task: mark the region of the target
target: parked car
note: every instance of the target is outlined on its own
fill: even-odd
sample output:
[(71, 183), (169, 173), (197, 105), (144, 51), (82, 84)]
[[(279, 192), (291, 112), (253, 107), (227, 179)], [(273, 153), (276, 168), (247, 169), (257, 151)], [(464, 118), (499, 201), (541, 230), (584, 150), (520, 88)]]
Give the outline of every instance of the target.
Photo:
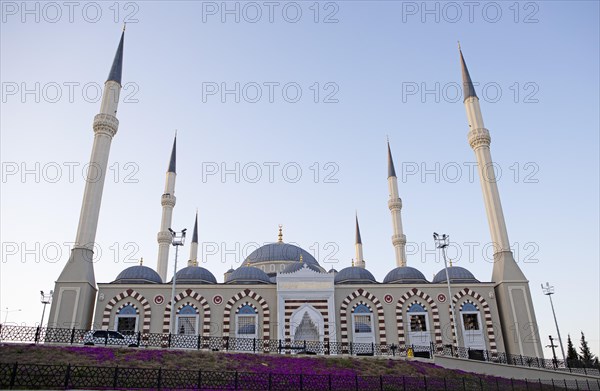
[(86, 332), (82, 338), (83, 345), (118, 345), (132, 347), (137, 347), (138, 345), (137, 335), (125, 335), (121, 333), (116, 331), (104, 330), (93, 330)]

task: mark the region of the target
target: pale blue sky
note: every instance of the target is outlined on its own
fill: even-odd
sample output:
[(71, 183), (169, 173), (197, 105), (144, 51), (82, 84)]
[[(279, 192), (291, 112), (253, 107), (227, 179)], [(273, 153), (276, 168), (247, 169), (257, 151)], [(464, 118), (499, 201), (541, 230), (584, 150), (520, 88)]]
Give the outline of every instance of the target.
[[(354, 253), (354, 211), (358, 210), (367, 265), (379, 281), (395, 266), (386, 177), (385, 139), (389, 135), (399, 176), (416, 167), (420, 172), (400, 180), (405, 235), (410, 243), (408, 262), (430, 278), (442, 267), (433, 252), (432, 232), (448, 233), (463, 251), (456, 264), (469, 268), (481, 281), (490, 281), (492, 265), (481, 252), (490, 239), (478, 178), (469, 181), (469, 165), (476, 160), (465, 138), (468, 130), (462, 99), (453, 97), (460, 74), (456, 40), (460, 40), (492, 138), (492, 155), (502, 171), (499, 186), (510, 239), (530, 284), (544, 346), (549, 334), (556, 335), (548, 301), (539, 287), (546, 280), (556, 287), (555, 304), (565, 344), (568, 332), (578, 341), (580, 329), (585, 332), (595, 353), (600, 353), (598, 220), (599, 178), (599, 92), (598, 2), (580, 2), (478, 3), (471, 23), (466, 7), (460, 17), (444, 3), (426, 3), (439, 14), (425, 14), (420, 2), (348, 1), (321, 3), (316, 24), (314, 2), (276, 3), (272, 23), (262, 1), (260, 21), (249, 23), (256, 11), (243, 3), (227, 2), (231, 10), (239, 3), (240, 23), (230, 14), (221, 22), (221, 2), (157, 2), (97, 3), (102, 13), (94, 24), (96, 3), (82, 3), (73, 10), (72, 24), (66, 7), (58, 14), (42, 4), (29, 15), (21, 9), (21, 3), (2, 2), (1, 51), (2, 250), (0, 308), (23, 309), (9, 314), (9, 321), (36, 324), (41, 316), (39, 290), (50, 290), (69, 254), (62, 243), (74, 240), (83, 191), (82, 166), (88, 162), (93, 137), (92, 118), (99, 110), (94, 88), (106, 80), (125, 16), (135, 13), (126, 31), (122, 97), (131, 100), (119, 106), (120, 129), (113, 142), (97, 237), (103, 255), (96, 264), (97, 282), (108, 282), (140, 256), (153, 268), (156, 262), (161, 197), (174, 129), (178, 129), (178, 171), (173, 228), (191, 228), (198, 207), (200, 241), (222, 248), (216, 255), (204, 254), (205, 264), (221, 282), (223, 273), (257, 244), (276, 240), (277, 224), (284, 224), (284, 240), (314, 252), (325, 268), (349, 266)], [(237, 162), (246, 169), (237, 184), (233, 175), (203, 177), (203, 168), (225, 165), (232, 170)], [(237, 104), (233, 95), (202, 95), (210, 85), (233, 87), (237, 81), (244, 92)], [(300, 87), (303, 93), (297, 104), (285, 101), (280, 87), (288, 83)], [(278, 83), (272, 103), (268, 99), (268, 82)], [(39, 161), (39, 184), (34, 173), (21, 177), (23, 167), (34, 171)], [(272, 184), (268, 177), (268, 162), (276, 163)], [(255, 166), (261, 166), (263, 176), (254, 184)], [(259, 84), (263, 95), (257, 103), (251, 103)], [(298, 23), (289, 22), (298, 8), (303, 12)], [(32, 89), (39, 83), (39, 93), (21, 94), (23, 88)], [(303, 170), (300, 179), (292, 184), (296, 166)], [(74, 164), (75, 179), (69, 180), (68, 163)], [(189, 248), (186, 244), (179, 265), (186, 263)], [(423, 169), (437, 170), (439, 174), (420, 175)], [(62, 256), (56, 255), (54, 242), (61, 244)], [(329, 93), (338, 103), (323, 103)], [(294, 99), (294, 89), (288, 89), (287, 100)], [(423, 89), (435, 90), (439, 91), (420, 96)], [(338, 23), (323, 23), (327, 15)], [(288, 163), (288, 177), (280, 170)]]

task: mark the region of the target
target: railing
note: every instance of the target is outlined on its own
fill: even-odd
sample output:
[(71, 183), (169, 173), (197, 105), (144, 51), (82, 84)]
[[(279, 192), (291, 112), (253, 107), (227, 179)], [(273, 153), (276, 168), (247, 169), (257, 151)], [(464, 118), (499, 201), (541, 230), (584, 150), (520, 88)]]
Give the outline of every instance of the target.
[(434, 355), (455, 357), (524, 367), (539, 368), (596, 376), (600, 376), (600, 368), (580, 361), (570, 362), (517, 355), (512, 355), (501, 352), (493, 352), (486, 350), (472, 349), (450, 345), (407, 345), (343, 342), (293, 341), (227, 337), (204, 337), (200, 335), (145, 333), (138, 332), (123, 336), (119, 339), (113, 338), (106, 332), (104, 338), (92, 338), (93, 331), (77, 329), (29, 327), (5, 325), (0, 325), (0, 342), (16, 342), (69, 344), (114, 346), (151, 347), (169, 349), (185, 349), (263, 353), (326, 355), (377, 356), (388, 356), (433, 358)]
[(183, 369), (171, 370), (160, 368), (141, 368), (59, 365), (0, 363), (0, 389), (39, 388), (66, 389), (158, 389), (233, 390), (283, 390), (287, 391), (366, 390), (470, 390), (524, 390), (600, 390), (600, 381), (593, 382), (578, 380), (522, 380), (485, 377), (438, 377), (394, 376), (390, 375), (368, 376), (357, 374), (341, 374), (331, 373), (327, 374), (223, 372)]

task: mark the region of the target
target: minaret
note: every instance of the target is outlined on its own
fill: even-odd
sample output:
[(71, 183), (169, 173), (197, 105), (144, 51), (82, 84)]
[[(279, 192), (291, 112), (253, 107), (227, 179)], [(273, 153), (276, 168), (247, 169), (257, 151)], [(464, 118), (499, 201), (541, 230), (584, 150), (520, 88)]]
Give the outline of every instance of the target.
[(387, 144), (388, 152), (388, 185), (390, 198), (388, 202), (388, 206), (392, 215), (393, 231), (392, 241), (395, 251), (395, 255), (397, 267), (401, 267), (406, 266), (406, 254), (405, 249), (406, 241), (406, 237), (403, 233), (402, 221), (401, 217), (402, 201), (399, 196), (397, 179), (391, 152), (389, 140)]
[(495, 290), (501, 319), (505, 347), (508, 353), (529, 356), (542, 357), (543, 353), (540, 340), (532, 301), (527, 279), (515, 261), (511, 250), (501, 204), (491, 156), (490, 147), (491, 139), (489, 131), (485, 128), (479, 102), (459, 44), (459, 50), (462, 73), (465, 106), (470, 130), (468, 134), (468, 141), (476, 156), (480, 180), (491, 237), (494, 248), (494, 261), (492, 281), (496, 283)]
[(355, 250), (356, 260), (354, 266), (359, 267), (364, 269), (365, 267), (365, 262), (363, 256), (362, 242), (357, 215), (356, 216), (356, 226), (355, 231), (356, 229), (355, 238)]
[(87, 329), (91, 328), (92, 319), (97, 289), (95, 283), (93, 262), (95, 239), (110, 149), (112, 140), (117, 132), (119, 122), (116, 116), (121, 88), (124, 36), (124, 29), (103, 91), (100, 112), (94, 118), (93, 124), (94, 138), (85, 187), (78, 228), (74, 245), (69, 258), (55, 284), (52, 304), (49, 317), (49, 325), (62, 328), (80, 328)]
[(171, 228), (173, 210), (176, 203), (175, 191), (176, 169), (176, 135), (175, 135), (166, 178), (164, 193), (161, 198), (162, 212), (161, 224), (157, 239), (159, 246), (157, 266), (157, 271), (163, 281), (167, 281), (167, 275), (169, 252), (170, 246), (172, 242), (172, 236), (168, 229)]
[(190, 258), (188, 261), (188, 266), (198, 266), (197, 253), (198, 255), (198, 213), (196, 210), (196, 214), (194, 226), (192, 238), (190, 249)]

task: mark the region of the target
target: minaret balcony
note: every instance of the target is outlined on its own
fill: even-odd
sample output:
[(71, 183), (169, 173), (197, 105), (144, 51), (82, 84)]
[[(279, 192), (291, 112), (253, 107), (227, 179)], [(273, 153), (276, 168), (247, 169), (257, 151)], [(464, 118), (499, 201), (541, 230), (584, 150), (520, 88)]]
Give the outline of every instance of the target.
[(176, 198), (174, 195), (168, 194), (163, 194), (161, 197), (161, 204), (164, 208), (164, 206), (174, 207), (176, 203)]
[(115, 116), (108, 114), (101, 113), (96, 115), (93, 122), (93, 129), (96, 134), (103, 134), (108, 136), (112, 138), (116, 134), (119, 125), (119, 121)]
[(399, 198), (395, 199), (390, 199), (388, 202), (388, 206), (391, 211), (396, 210), (400, 210), (402, 207), (402, 200)]
[(472, 129), (468, 134), (468, 140), (470, 145), (472, 149), (476, 149), (480, 147), (487, 146), (488, 148), (491, 143), (491, 138), (490, 134), (488, 130), (484, 128), (478, 128), (476, 129)]
[(392, 242), (394, 246), (403, 245), (407, 244), (406, 243), (406, 236), (403, 234), (399, 235), (393, 235), (392, 238)]

